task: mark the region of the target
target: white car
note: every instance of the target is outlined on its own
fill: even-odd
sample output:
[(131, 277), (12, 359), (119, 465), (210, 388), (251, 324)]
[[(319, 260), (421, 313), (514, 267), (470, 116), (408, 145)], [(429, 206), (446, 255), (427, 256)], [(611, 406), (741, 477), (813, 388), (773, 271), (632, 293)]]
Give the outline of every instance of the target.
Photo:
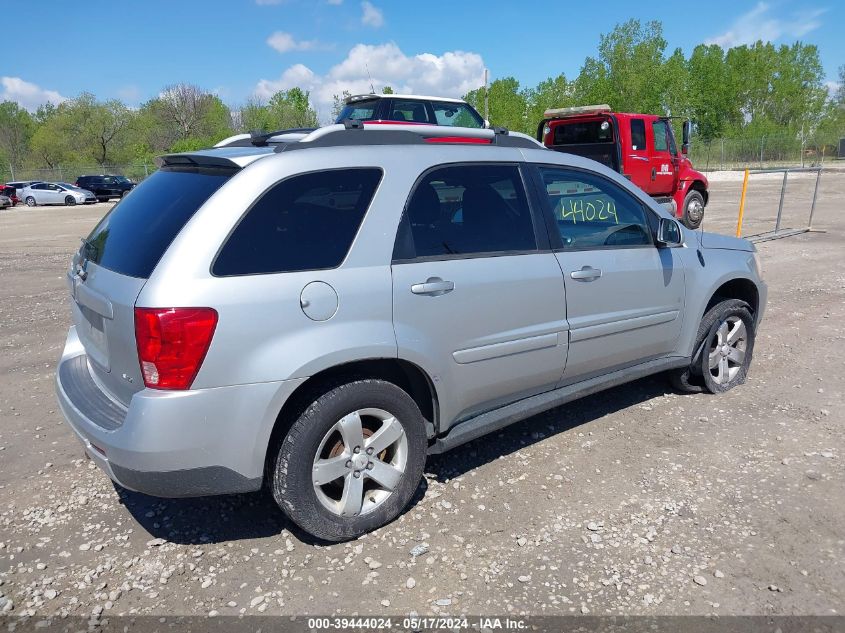
[(97, 198), (92, 192), (75, 187), (67, 183), (57, 183), (37, 182), (23, 188), (22, 197), (27, 206), (32, 207), (37, 205), (58, 204), (72, 206), (78, 204), (91, 204), (97, 202)]

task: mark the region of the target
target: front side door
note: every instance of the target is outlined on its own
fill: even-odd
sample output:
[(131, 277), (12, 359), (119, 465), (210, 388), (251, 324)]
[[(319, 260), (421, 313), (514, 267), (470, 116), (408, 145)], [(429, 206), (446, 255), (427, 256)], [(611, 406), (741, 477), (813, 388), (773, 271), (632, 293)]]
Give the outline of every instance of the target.
[(675, 155), (674, 157), (670, 143), (672, 138), (667, 121), (663, 119), (656, 119), (651, 122), (652, 142), (650, 155), (651, 167), (651, 177), (652, 187), (648, 193), (655, 196), (671, 196), (674, 190), (677, 169)]
[(568, 384), (671, 353), (680, 333), (684, 302), (684, 270), (673, 248), (656, 248), (652, 238), (652, 224), (647, 214), (651, 214), (635, 196), (616, 183), (590, 171), (540, 165), (536, 171), (538, 194), (546, 201), (552, 239), (560, 238), (558, 245), (553, 244), (565, 283), (570, 346), (562, 384)]
[(516, 164), (488, 164), (445, 165), (427, 171), (416, 183), (401, 221), (392, 268), (395, 330), (400, 357), (418, 364), (432, 377), (440, 409), (440, 431), (454, 422), (508, 402), (553, 388), (561, 378), (568, 344), (563, 281), (554, 254), (548, 251), (546, 231), (528, 205), (521, 172)]
[[(623, 139), (623, 150), (624, 164), (623, 173), (628, 176), (633, 183), (650, 193), (652, 187), (651, 172), (651, 160), (647, 139), (645, 121), (641, 118), (632, 118), (627, 121), (629, 137), (629, 143), (626, 149), (624, 145), (624, 133), (620, 129), (620, 134)], [(620, 128), (627, 123), (620, 122)]]

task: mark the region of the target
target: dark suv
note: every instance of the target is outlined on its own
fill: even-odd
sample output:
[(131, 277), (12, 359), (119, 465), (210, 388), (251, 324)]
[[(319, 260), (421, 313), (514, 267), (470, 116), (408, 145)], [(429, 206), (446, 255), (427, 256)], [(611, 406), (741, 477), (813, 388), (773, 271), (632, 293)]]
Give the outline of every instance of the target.
[(123, 176), (111, 175), (84, 175), (77, 178), (79, 179), (73, 184), (77, 187), (93, 192), (99, 201), (103, 202), (107, 201), (111, 198), (121, 198), (128, 193), (131, 189), (135, 187), (135, 183)]

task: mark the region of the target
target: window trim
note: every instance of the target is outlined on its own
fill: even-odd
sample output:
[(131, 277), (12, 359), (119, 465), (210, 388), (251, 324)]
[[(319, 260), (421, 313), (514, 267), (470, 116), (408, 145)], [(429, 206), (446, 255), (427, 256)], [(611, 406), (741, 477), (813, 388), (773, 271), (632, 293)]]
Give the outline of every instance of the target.
[[(416, 178), (405, 201), (397, 228), (391, 260), (391, 265), (454, 260), (473, 259), (489, 257), (518, 256), (550, 252), (551, 247), (543, 218), (538, 216), (539, 211), (532, 200), (530, 178), (523, 168), (528, 164), (523, 161), (456, 161), (458, 162), (442, 163), (428, 167)], [(438, 169), (456, 167), (471, 167), (473, 166), (496, 166), (515, 167), (519, 174), (532, 224), (535, 241), (535, 248), (528, 250), (513, 250), (447, 254), (430, 256), (416, 256), (409, 258), (403, 258), (397, 257), (397, 252), (400, 246), (399, 240), (405, 230), (411, 235), (407, 212), (410, 201), (428, 174)]]
[[(356, 166), (352, 167), (340, 167), (324, 169), (317, 169), (295, 173), (274, 182), (267, 187), (257, 196), (253, 200), (247, 208), (238, 218), (219, 245), (209, 266), (209, 273), (212, 278), (226, 279), (259, 276), (287, 274), (333, 270), (341, 268), (347, 260), (354, 246), (366, 218), (384, 180), (385, 170), (379, 166)], [(344, 256), (336, 266), (303, 269), (292, 271), (276, 271), (244, 273), (231, 275), (219, 275), (214, 272), (214, 268), (224, 248), (228, 243), (234, 233), (253, 208), (265, 197), (270, 190), (279, 185), (294, 178), (319, 173), (324, 173), (338, 171), (352, 171), (354, 170), (377, 170), (380, 176), (372, 195), (359, 224), (352, 238)]]
[[(534, 188), (543, 214), (552, 252), (559, 253), (567, 253), (600, 250), (611, 250), (657, 248), (654, 233), (654, 211), (633, 193), (628, 191), (620, 184), (595, 171), (579, 167), (544, 163), (530, 163)], [(564, 247), (545, 189), (544, 181), (540, 172), (541, 168), (564, 170), (586, 174), (600, 180), (608, 183), (620, 190), (642, 209), (644, 217), (645, 224), (648, 229), (649, 243), (637, 245), (606, 245), (583, 247)]]

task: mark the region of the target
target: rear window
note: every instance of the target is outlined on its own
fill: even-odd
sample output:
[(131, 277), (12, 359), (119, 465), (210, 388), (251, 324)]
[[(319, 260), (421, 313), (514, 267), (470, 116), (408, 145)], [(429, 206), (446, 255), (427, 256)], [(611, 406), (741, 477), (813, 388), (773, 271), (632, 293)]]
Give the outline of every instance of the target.
[(146, 179), (108, 213), (95, 228), (86, 241), (86, 254), (89, 260), (117, 273), (147, 279), (170, 244), (199, 207), (234, 174), (236, 170), (218, 169), (162, 168)]
[(595, 120), (593, 121), (584, 121), (560, 123), (553, 127), (554, 132), (553, 141), (554, 145), (568, 145), (583, 144), (608, 143), (613, 141), (613, 136), (612, 127), (608, 121), (604, 120)]
[(340, 111), (336, 121), (340, 122), (347, 119), (356, 120), (373, 120), (375, 117), (375, 113), (379, 100), (375, 99), (367, 101), (360, 101), (348, 104)]
[(275, 273), (336, 268), (343, 261), (366, 213), (382, 175), (379, 168), (356, 168), (332, 170), (298, 175), (277, 183), (262, 196), (244, 216), (222, 248), (213, 266), (213, 275), (228, 276)]

